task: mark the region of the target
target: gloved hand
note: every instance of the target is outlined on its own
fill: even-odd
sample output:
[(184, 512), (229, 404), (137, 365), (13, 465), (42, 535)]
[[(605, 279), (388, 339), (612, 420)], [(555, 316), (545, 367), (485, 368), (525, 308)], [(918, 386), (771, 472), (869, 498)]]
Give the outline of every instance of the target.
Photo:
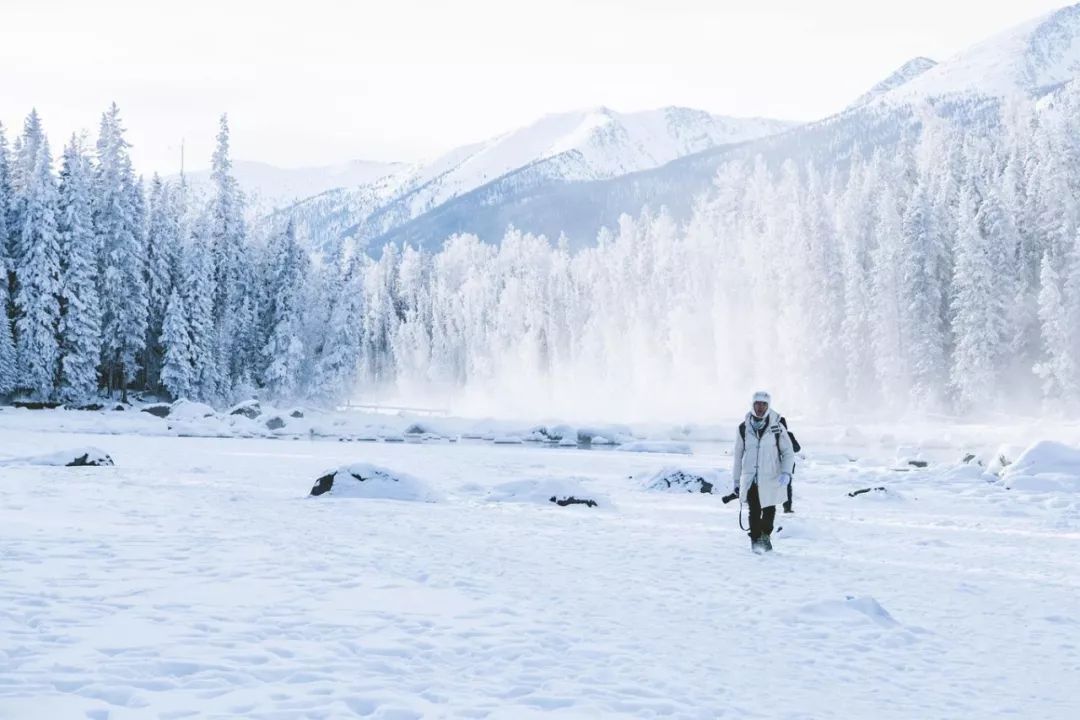
[(784, 487), (790, 483), (792, 478), (791, 474), (787, 473), (781, 473), (779, 477), (779, 484)]
[(740, 494), (740, 489), (739, 485), (735, 485), (733, 488), (733, 494), (738, 495)]

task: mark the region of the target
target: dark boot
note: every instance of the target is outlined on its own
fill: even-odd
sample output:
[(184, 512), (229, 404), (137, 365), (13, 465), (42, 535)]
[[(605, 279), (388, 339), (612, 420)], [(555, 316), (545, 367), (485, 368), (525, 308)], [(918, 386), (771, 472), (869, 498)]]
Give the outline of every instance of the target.
[(756, 554), (761, 554), (765, 552), (764, 547), (760, 538), (755, 538), (751, 537), (750, 544), (751, 550)]
[(764, 552), (770, 552), (774, 549), (771, 544), (771, 540), (770, 535), (763, 535), (759, 540), (760, 546)]
[(791, 501), (787, 501), (783, 503), (783, 513), (794, 513)]

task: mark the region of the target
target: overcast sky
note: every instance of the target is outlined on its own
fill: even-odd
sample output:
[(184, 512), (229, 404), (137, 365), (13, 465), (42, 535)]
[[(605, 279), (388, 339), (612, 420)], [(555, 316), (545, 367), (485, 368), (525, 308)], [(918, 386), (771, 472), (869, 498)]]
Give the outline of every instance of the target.
[(119, 102), (139, 171), (176, 171), (180, 141), (185, 138), (189, 169), (207, 166), (219, 113), (229, 112), (235, 157), (293, 167), (352, 159), (415, 160), (523, 125), (547, 113), (601, 105), (627, 111), (679, 104), (723, 114), (809, 120), (835, 112), (908, 59), (920, 54), (941, 60), (990, 35), (1062, 5), (1061, 0), (814, 0), (384, 0), (307, 0), (288, 2), (233, 0), (4, 0), (0, 5), (0, 118), (12, 139), (30, 108), (37, 106), (56, 149), (77, 128), (95, 133), (101, 112), (112, 100)]

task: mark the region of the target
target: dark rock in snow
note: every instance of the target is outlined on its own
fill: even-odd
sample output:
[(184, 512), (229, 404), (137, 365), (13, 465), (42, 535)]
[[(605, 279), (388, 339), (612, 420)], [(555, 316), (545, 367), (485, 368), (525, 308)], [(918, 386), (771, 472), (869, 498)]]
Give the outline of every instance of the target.
[(323, 494), (332, 490), (336, 473), (329, 473), (318, 478), (315, 482), (310, 494), (312, 496), (318, 496)]
[(549, 501), (561, 507), (564, 507), (572, 505), (584, 505), (588, 507), (597, 507), (598, 503), (594, 500), (585, 498), (578, 498), (574, 496), (570, 496), (562, 498), (558, 498), (557, 496), (552, 496)]
[(909, 460), (908, 465), (918, 468), (925, 468), (928, 466), (928, 462), (924, 460)]
[(62, 467), (113, 466), (114, 462), (108, 454), (99, 448), (91, 447), (82, 447), (56, 451), (42, 455), (0, 461), (0, 465), (33, 465)]
[(885, 487), (880, 486), (878, 487), (871, 487), (859, 489), (848, 493), (848, 497), (856, 497), (856, 496), (872, 492), (887, 492)]
[(975, 461), (977, 462), (977, 458), (975, 454), (967, 453), (962, 460), (962, 464), (969, 464)]
[(309, 495), (318, 496), (330, 493), (333, 497), (435, 502), (438, 496), (422, 481), (414, 477), (384, 468), (363, 463), (357, 463), (326, 472), (316, 480)]
[(299, 419), (304, 418), (304, 413), (300, 410), (297, 409), (292, 411), (289, 415), (292, 418)]
[(115, 466), (112, 458), (107, 454), (99, 452), (92, 452), (88, 451), (77, 456), (71, 461), (65, 464), (69, 467), (98, 466)]
[(113, 412), (114, 411), (126, 411), (127, 407), (123, 404), (122, 403), (118, 403), (112, 407)]
[(53, 409), (60, 407), (60, 403), (48, 402), (26, 401), (16, 401), (12, 404), (17, 408), (22, 408), (32, 410)]
[(158, 405), (153, 405), (142, 408), (142, 412), (148, 413), (156, 417), (163, 418), (168, 417), (171, 411), (171, 405), (160, 404)]
[(238, 404), (231, 409), (228, 414), (236, 416), (243, 416), (253, 420), (261, 414), (261, 407), (259, 402), (255, 400), (249, 400)]
[(699, 474), (678, 469), (665, 469), (653, 476), (645, 482), (644, 489), (658, 491), (667, 491), (671, 490), (707, 494), (713, 494), (714, 483)]
[(270, 430), (276, 430), (285, 427), (285, 422), (282, 418), (278, 416), (274, 416), (266, 421), (266, 427)]

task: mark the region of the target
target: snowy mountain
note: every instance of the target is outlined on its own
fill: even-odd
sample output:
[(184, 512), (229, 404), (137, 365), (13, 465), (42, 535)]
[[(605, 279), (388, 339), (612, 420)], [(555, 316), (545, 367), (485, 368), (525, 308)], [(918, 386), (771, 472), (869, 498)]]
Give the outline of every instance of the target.
[(570, 183), (508, 182), (484, 186), (378, 237), (375, 243), (402, 242), (427, 246), (453, 232), (473, 231), (485, 239), (499, 239), (508, 224), (553, 238), (565, 232), (576, 246), (593, 243), (600, 227), (613, 227), (621, 213), (637, 214), (643, 206), (666, 207), (678, 222), (688, 217), (696, 197), (710, 189), (719, 166), (733, 159), (761, 157), (774, 164), (790, 158), (797, 164), (813, 162), (824, 168), (842, 162), (854, 152), (888, 151), (917, 129), (928, 111), (948, 121), (961, 124), (996, 122), (998, 105), (1008, 95), (1039, 97), (1074, 79), (1080, 69), (1080, 5), (1070, 6), (995, 36), (939, 64), (923, 57), (911, 60), (838, 114), (779, 133), (767, 134), (747, 142), (717, 146), (653, 168), (599, 180)]
[(904, 64), (884, 80), (878, 83), (868, 91), (853, 102), (848, 109), (859, 107), (888, 92), (907, 83), (937, 65), (936, 61), (923, 57), (916, 57)]
[[(794, 123), (758, 118), (741, 119), (712, 115), (703, 111), (674, 107), (635, 113), (621, 113), (602, 107), (589, 110), (549, 115), (527, 126), (477, 144), (459, 147), (439, 157), (350, 190), (337, 190), (314, 197), (283, 212), (296, 220), (316, 251), (347, 236), (365, 244), (430, 213), (436, 213), (446, 204), (486, 188), (485, 202), (491, 205), (508, 196), (519, 196), (525, 188), (604, 180), (657, 167), (678, 158), (729, 143), (736, 143), (788, 130)], [(452, 229), (439, 237), (425, 238), (424, 244), (441, 241)]]
[[(403, 163), (386, 163), (357, 160), (331, 165), (294, 168), (283, 168), (260, 162), (238, 160), (233, 165), (234, 174), (245, 195), (250, 215), (258, 216), (307, 198), (338, 188), (350, 188), (375, 182), (406, 167)], [(186, 174), (187, 180), (197, 194), (210, 183), (210, 170), (200, 170)]]
[(527, 127), (478, 144), (462, 147), (429, 163), (420, 164), (361, 187), (329, 192), (297, 204), (288, 211), (316, 251), (347, 237), (376, 252), (387, 241), (435, 248), (453, 233), (472, 232), (495, 242), (509, 224), (554, 238), (565, 232), (574, 246), (592, 244), (600, 227), (613, 225), (622, 213), (636, 214), (644, 206), (667, 206), (676, 220), (686, 219), (695, 197), (709, 189), (717, 169), (731, 158), (760, 156), (829, 165), (848, 156), (855, 148), (888, 150), (918, 126), (928, 109), (953, 123), (994, 122), (1000, 100), (1011, 95), (1039, 97), (1074, 79), (1080, 69), (1080, 5), (1070, 6), (1007, 30), (941, 63), (920, 56), (904, 64), (838, 114), (803, 126), (763, 119), (735, 120), (677, 107), (627, 115), (604, 108), (548, 116)]
[(929, 68), (911, 80), (880, 96), (881, 101), (892, 104), (910, 103), (916, 100), (964, 96), (1004, 97), (1019, 93), (1030, 97), (1041, 95), (1075, 78), (1080, 69), (1080, 5), (1072, 5), (1024, 23), (988, 39), (933, 67)]

